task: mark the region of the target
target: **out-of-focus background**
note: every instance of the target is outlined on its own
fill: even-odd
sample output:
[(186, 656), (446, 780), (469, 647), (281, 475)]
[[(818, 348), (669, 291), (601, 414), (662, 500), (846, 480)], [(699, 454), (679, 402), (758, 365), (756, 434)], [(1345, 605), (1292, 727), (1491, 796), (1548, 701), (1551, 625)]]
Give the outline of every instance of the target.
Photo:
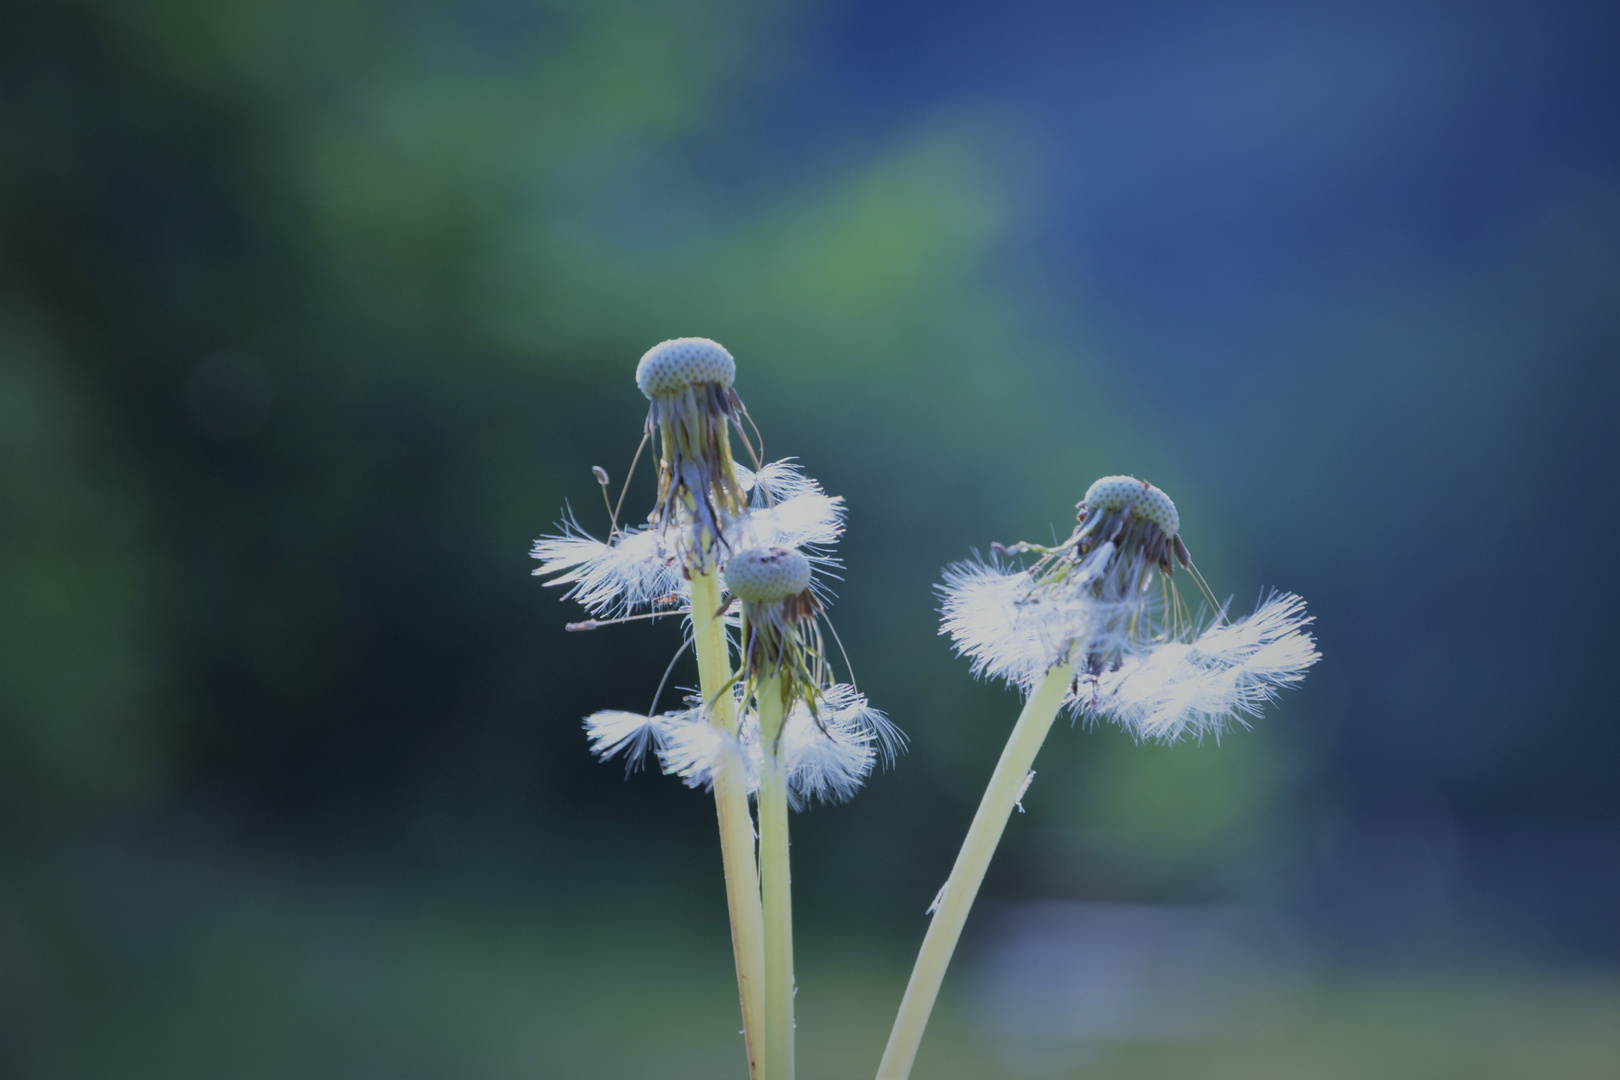
[[(935, 631), (938, 569), (976, 547), (1063, 532), (1093, 477), (1129, 471), (1169, 490), (1205, 575), (1241, 611), (1272, 586), (1308, 597), (1325, 660), (1254, 727), (1202, 745), (1139, 746), (1115, 730), (1056, 729), (992, 872), (919, 1061), (918, 1077), (1611, 1078), (1620, 1074), (1620, 732), (1614, 695), (1620, 297), (1620, 22), (1610, 4), (638, 4), (507, 0), (13, 0), (0, 11), (0, 1065), (6, 1077), (718, 1077), (743, 1075), (711, 801), (666, 778), (593, 762), (578, 723), (593, 708), (645, 709), (679, 635), (673, 624), (565, 634), (577, 612), (529, 575), (528, 543), (572, 507), (587, 528), (606, 526), (591, 465), (623, 478), (646, 412), (631, 375), (641, 351), (670, 335), (711, 335), (731, 348), (769, 456), (795, 455), (850, 507), (834, 617), (865, 692), (912, 736), (912, 751), (851, 803), (795, 820), (801, 1075), (857, 1078), (873, 1071), (925, 918), (1019, 702), (1001, 687), (976, 684)], [(641, 516), (651, 487), (644, 467), (628, 501)]]

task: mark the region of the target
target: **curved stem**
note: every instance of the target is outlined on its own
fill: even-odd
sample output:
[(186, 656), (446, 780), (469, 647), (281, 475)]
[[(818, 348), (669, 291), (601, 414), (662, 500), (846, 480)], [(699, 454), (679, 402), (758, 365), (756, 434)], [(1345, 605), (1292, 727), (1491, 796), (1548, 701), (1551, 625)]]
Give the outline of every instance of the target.
[[(733, 754), (715, 765), (714, 788), (733, 946), (750, 1077), (760, 1080), (764, 1057), (764, 931), (758, 871), (755, 863), (754, 830), (748, 802), (746, 777), (741, 760)], [(701, 693), (712, 703), (711, 722), (733, 736), (739, 730), (735, 699), (729, 688), (732, 674), (723, 621), (719, 617), (721, 591), (717, 569), (691, 575), (693, 643), (697, 655)]]
[(765, 951), (766, 1075), (772, 1080), (794, 1080), (794, 990), (790, 860), (786, 762), (779, 742), (786, 708), (780, 678), (774, 675), (759, 693), (760, 739), (764, 749), (758, 796), (760, 832), (760, 867), (764, 913)]
[(946, 970), (970, 910), (1012, 810), (1020, 798), (1034, 760), (1058, 712), (1077, 667), (1077, 659), (1067, 659), (1054, 666), (1025, 705), (996, 766), (942, 893), (917, 959), (877, 1074), (878, 1080), (907, 1080)]

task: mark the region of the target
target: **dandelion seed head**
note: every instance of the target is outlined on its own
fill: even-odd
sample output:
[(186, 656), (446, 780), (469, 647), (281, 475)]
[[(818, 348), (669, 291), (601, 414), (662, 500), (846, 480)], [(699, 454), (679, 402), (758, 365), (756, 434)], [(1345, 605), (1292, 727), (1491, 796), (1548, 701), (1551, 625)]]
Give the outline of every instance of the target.
[[(1227, 724), (1247, 724), (1282, 687), (1298, 682), (1318, 658), (1303, 600), (1290, 593), (1271, 594), (1252, 615), (1232, 622), (1222, 607), (1206, 625), (1190, 616), (1173, 580), (1177, 566), (1186, 567), (1209, 596), (1179, 533), (1179, 517), (1170, 498), (1158, 488), (1129, 476), (1112, 476), (1093, 483), (1080, 504), (1079, 522), (1067, 541), (1049, 548), (1031, 544), (997, 545), (998, 558), (953, 564), (944, 573), (941, 632), (950, 635), (959, 653), (970, 658), (974, 675), (1003, 678), (1028, 693), (1060, 662), (1074, 664), (1075, 677), (1064, 701), (1077, 714), (1112, 720), (1141, 738), (1171, 741), (1185, 735), (1218, 735)], [(999, 557), (1038, 553), (1040, 558), (1027, 567), (1005, 562)]]
[(732, 386), (736, 362), (720, 344), (704, 338), (681, 338), (661, 343), (643, 355), (637, 370), (638, 384), (650, 401), (646, 432), (657, 435), (659, 450), (657, 497), (648, 522), (665, 532), (686, 534), (677, 538), (677, 554), (684, 571), (705, 572), (715, 568), (722, 535), (749, 502), (742, 488), (730, 444), (730, 427), (739, 427), (744, 406)]
[(726, 563), (724, 574), (726, 585), (732, 594), (745, 602), (762, 603), (785, 600), (804, 592), (810, 584), (812, 571), (809, 559), (799, 552), (788, 547), (775, 546), (737, 551)]
[(1136, 517), (1153, 522), (1168, 536), (1173, 537), (1179, 532), (1179, 515), (1173, 502), (1165, 492), (1148, 482), (1124, 475), (1099, 478), (1089, 487), (1083, 499), (1083, 505), (1088, 511), (1115, 512), (1127, 511)]
[(731, 387), (735, 379), (736, 363), (729, 351), (713, 340), (700, 337), (684, 337), (664, 341), (650, 349), (642, 356), (637, 366), (636, 381), (643, 394), (650, 399), (675, 393), (697, 384), (712, 383), (725, 388)]
[[(812, 701), (832, 681), (819, 619), (823, 614), (822, 594), (813, 581), (810, 559), (794, 548), (772, 547), (734, 551), (725, 566), (725, 581), (733, 596), (741, 600), (740, 624), (743, 667), (741, 678), (745, 703), (758, 708), (765, 693), (781, 693), (783, 702)], [(773, 731), (770, 735), (774, 754), (781, 733)]]

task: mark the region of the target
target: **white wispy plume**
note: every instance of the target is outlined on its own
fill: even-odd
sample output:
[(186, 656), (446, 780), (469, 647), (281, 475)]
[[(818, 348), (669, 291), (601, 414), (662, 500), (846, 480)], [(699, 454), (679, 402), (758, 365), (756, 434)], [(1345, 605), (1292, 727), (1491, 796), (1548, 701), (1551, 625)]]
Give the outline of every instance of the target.
[(950, 635), (958, 653), (969, 658), (974, 676), (999, 678), (1028, 691), (1077, 643), (1095, 651), (1118, 651), (1132, 644), (1125, 630), (1137, 605), (1132, 599), (1104, 600), (1088, 590), (1096, 568), (1113, 555), (1113, 545), (1106, 543), (1091, 553), (1071, 578), (1056, 582), (1037, 579), (1029, 570), (1007, 565), (998, 558), (966, 560), (946, 567), (941, 592), (941, 633)]
[[(906, 743), (905, 735), (880, 711), (871, 707), (864, 695), (845, 683), (826, 688), (814, 714), (803, 702), (796, 703), (784, 722), (782, 741), (790, 792), (796, 809), (817, 801), (828, 803), (844, 802), (855, 794), (878, 764), (890, 765)], [(625, 756), (627, 771), (640, 765), (652, 751), (666, 774), (676, 776), (689, 786), (708, 789), (724, 756), (735, 755), (744, 764), (749, 792), (757, 791), (764, 754), (756, 716), (747, 714), (735, 738), (711, 724), (700, 701), (690, 699), (687, 709), (651, 716), (615, 711), (597, 712), (584, 720), (592, 751), (604, 761), (618, 755)]]
[[(575, 600), (595, 617), (615, 618), (643, 611), (663, 610), (678, 614), (689, 610), (689, 582), (683, 570), (683, 546), (688, 540), (681, 530), (663, 525), (617, 530), (606, 540), (595, 539), (570, 516), (559, 525), (559, 532), (536, 539), (530, 555), (541, 562), (534, 575), (550, 579), (545, 584), (569, 587), (563, 598)], [(842, 535), (845, 509), (842, 497), (828, 495), (790, 459), (766, 465), (756, 473), (739, 466), (737, 471), (749, 503), (739, 514), (727, 516), (717, 550), (722, 569), (730, 553), (744, 548), (778, 546), (800, 548), (814, 562), (829, 567), (837, 564), (826, 550)]]
[(764, 465), (756, 472), (739, 463), (734, 465), (741, 489), (749, 495), (755, 505), (768, 505), (773, 502), (784, 502), (804, 494), (821, 494), (821, 486), (805, 474), (794, 458), (790, 457)]
[(814, 714), (805, 702), (797, 702), (784, 723), (782, 738), (786, 758), (790, 793), (804, 804), (815, 798), (825, 803), (846, 801), (857, 792), (877, 763), (889, 767), (907, 743), (906, 737), (882, 712), (870, 706), (865, 696), (847, 684), (836, 684), (823, 690)]
[(623, 755), (626, 765), (626, 774), (642, 767), (650, 749), (659, 738), (659, 722), (663, 718), (616, 710), (604, 710), (593, 714), (586, 720), (585, 725), (592, 753), (604, 761), (616, 755)]
[(1312, 622), (1299, 595), (1275, 592), (1253, 614), (1233, 622), (1220, 622), (1186, 640), (1169, 639), (1127, 659), (1118, 670), (1078, 679), (1069, 703), (1078, 711), (1113, 720), (1144, 738), (1173, 741), (1183, 735), (1218, 734), (1229, 721), (1247, 725), (1245, 717), (1257, 717), (1280, 688), (1296, 683), (1321, 656), (1305, 627)]
[(530, 555), (542, 563), (532, 574), (549, 578), (545, 585), (570, 585), (563, 598), (575, 600), (594, 616), (618, 617), (661, 604), (675, 611), (685, 600), (690, 589), (659, 529), (628, 529), (617, 532), (606, 542), (589, 535), (571, 515), (560, 524), (560, 533), (537, 538)]

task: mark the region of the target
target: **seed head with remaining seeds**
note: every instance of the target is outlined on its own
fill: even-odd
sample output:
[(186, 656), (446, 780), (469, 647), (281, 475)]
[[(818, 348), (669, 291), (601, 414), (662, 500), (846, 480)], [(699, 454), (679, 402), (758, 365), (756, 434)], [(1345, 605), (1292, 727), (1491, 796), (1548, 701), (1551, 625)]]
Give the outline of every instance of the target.
[[(727, 560), (724, 576), (727, 589), (741, 604), (737, 625), (744, 661), (732, 690), (743, 723), (736, 737), (714, 728), (700, 699), (684, 710), (651, 717), (615, 711), (594, 714), (585, 721), (594, 752), (604, 759), (623, 753), (630, 768), (650, 750), (656, 750), (664, 770), (695, 786), (709, 784), (721, 760), (733, 755), (747, 766), (751, 791), (758, 782), (760, 765), (766, 757), (782, 756), (792, 804), (802, 805), (810, 800), (837, 801), (853, 796), (878, 762), (890, 763), (905, 744), (905, 736), (852, 685), (833, 681), (820, 626), (824, 611), (809, 556), (788, 546), (739, 549)], [(759, 724), (763, 694), (780, 694), (782, 725), (763, 741)]]
[[(594, 618), (574, 626), (588, 629), (611, 619), (686, 612), (691, 574), (723, 567), (732, 552), (746, 547), (795, 546), (820, 564), (834, 563), (825, 551), (842, 534), (843, 501), (826, 494), (790, 460), (744, 466), (732, 457), (731, 434), (734, 430), (752, 456), (759, 451), (740, 426), (747, 414), (734, 388), (736, 363), (729, 351), (711, 339), (688, 337), (661, 342), (641, 357), (636, 382), (650, 403), (643, 442), (658, 440), (658, 491), (645, 528), (620, 526), (617, 507), (609, 500), (610, 525), (607, 540), (598, 540), (568, 516), (557, 533), (537, 539), (531, 555), (542, 562), (535, 574), (570, 587), (566, 596), (582, 603)], [(606, 471), (592, 468), (606, 498)]]
[[(1180, 518), (1172, 500), (1160, 488), (1129, 476), (1110, 476), (1092, 483), (1078, 507), (1077, 525), (1066, 542), (1050, 547), (1026, 543), (994, 546), (992, 560), (976, 559), (948, 566), (942, 588), (942, 629), (972, 661), (974, 674), (1001, 677), (1030, 692), (1059, 661), (1077, 661), (1078, 672), (1067, 701), (1078, 713), (1115, 720), (1141, 737), (1173, 739), (1184, 733), (1218, 733), (1225, 723), (1256, 714), (1278, 687), (1297, 681), (1319, 656), (1305, 627), (1310, 621), (1298, 596), (1274, 593), (1249, 617), (1231, 623), (1199, 573), (1180, 534)], [(1190, 615), (1174, 581), (1176, 569), (1186, 569), (1213, 609), (1212, 622), (1202, 628)], [(1037, 555), (1028, 567), (1010, 563), (1009, 556)]]

